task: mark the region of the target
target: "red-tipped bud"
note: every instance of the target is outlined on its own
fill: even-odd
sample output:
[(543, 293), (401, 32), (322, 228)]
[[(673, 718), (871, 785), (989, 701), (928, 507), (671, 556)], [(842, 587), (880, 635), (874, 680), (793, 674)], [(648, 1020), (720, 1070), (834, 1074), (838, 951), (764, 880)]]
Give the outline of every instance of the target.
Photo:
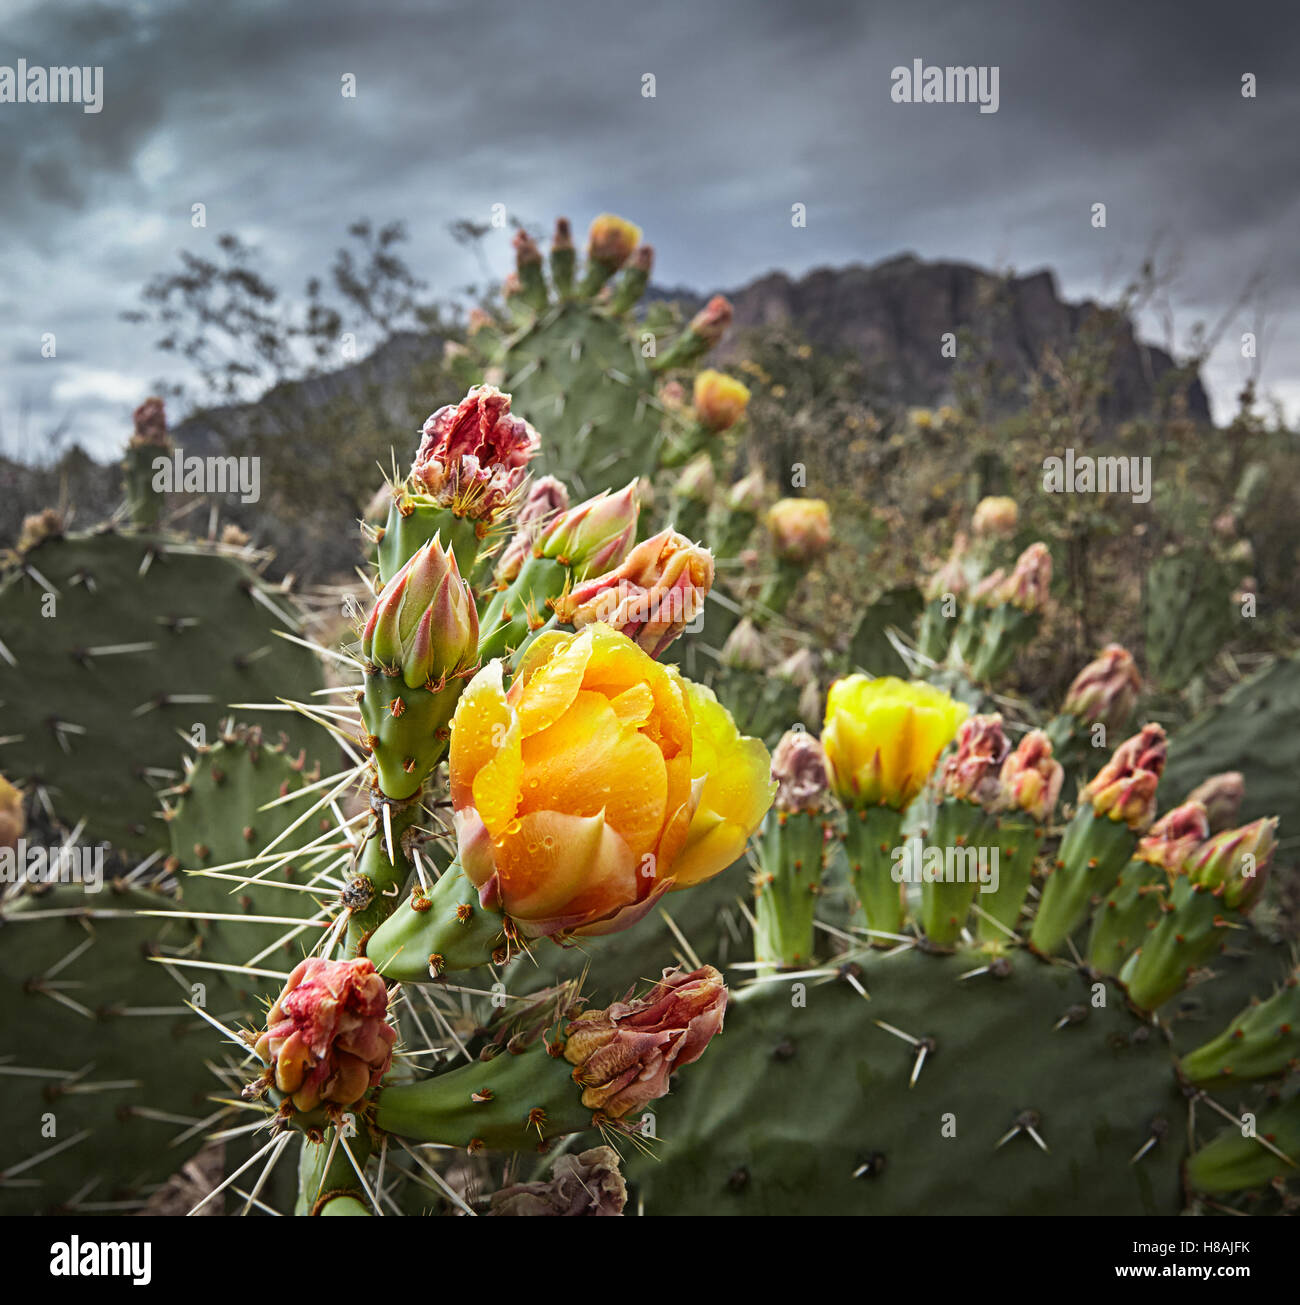
[(579, 629), (600, 621), (628, 636), (653, 657), (658, 657), (700, 614), (715, 577), (712, 553), (669, 528), (638, 545), (616, 569), (579, 584), (554, 605), (558, 617)]
[(1109, 730), (1122, 729), (1132, 716), (1142, 689), (1141, 678), (1131, 654), (1119, 644), (1110, 644), (1076, 676), (1067, 691), (1063, 710), (1086, 724), (1101, 723)]
[(941, 787), (947, 796), (989, 806), (999, 797), (1001, 768), (1010, 751), (1010, 744), (1005, 735), (1000, 714), (969, 716), (959, 727), (956, 740), (957, 751), (946, 760), (942, 770)]
[(1020, 555), (1011, 574), (996, 593), (996, 600), (1030, 612), (1042, 610), (1048, 600), (1052, 575), (1052, 558), (1046, 544), (1040, 541), (1032, 544)]
[(766, 482), (761, 471), (754, 471), (732, 485), (727, 491), (725, 497), (725, 505), (730, 512), (752, 516), (756, 516), (761, 509), (766, 496)]
[(825, 501), (819, 499), (799, 498), (781, 499), (769, 509), (766, 520), (774, 550), (782, 561), (800, 564), (811, 562), (823, 554), (829, 546), (831, 538), (829, 508)]
[(271, 1068), (275, 1088), (289, 1097), (297, 1110), (309, 1112), (326, 1102), (342, 1108), (353, 1105), (381, 1080), (390, 1067), (396, 1032), (387, 1021), (387, 991), (384, 981), (367, 958), (342, 961), (309, 958), (297, 965), (267, 1016), (267, 1027), (254, 1044), (255, 1053)]
[(572, 569), (578, 581), (603, 573), (625, 560), (635, 540), (640, 507), (637, 482), (633, 481), (613, 495), (606, 491), (563, 512), (543, 533), (538, 548), (542, 556), (558, 560)]
[(461, 578), (453, 551), (443, 549), (438, 537), (424, 544), (382, 590), (367, 620), (362, 637), (362, 652), (369, 663), (400, 673), (409, 688), (440, 681), (470, 667), (476, 661), (479, 634), (476, 608), (470, 588)]
[(731, 428), (744, 416), (750, 397), (750, 390), (737, 379), (715, 370), (704, 370), (696, 376), (693, 389), (694, 410), (698, 421), (712, 431), (721, 432)]
[(1042, 730), (1032, 730), (1024, 736), (1017, 747), (1003, 762), (999, 778), (999, 806), (1006, 810), (1023, 812), (1040, 825), (1047, 825), (1060, 794), (1064, 777), (1063, 767), (1053, 758), (1051, 741)]
[(721, 339), (730, 325), (733, 317), (733, 309), (731, 304), (723, 295), (715, 295), (708, 302), (693, 318), (689, 326), (689, 332), (701, 338), (711, 347)]
[(612, 1004), (606, 1010), (585, 1012), (566, 1026), (565, 1059), (575, 1066), (572, 1078), (583, 1087), (582, 1104), (617, 1119), (667, 1094), (670, 1073), (697, 1060), (723, 1024), (728, 993), (720, 973), (710, 965), (687, 974), (678, 969), (666, 970), (662, 979), (642, 998)]
[(1212, 890), (1221, 890), (1222, 900), (1227, 907), (1246, 912), (1258, 901), (1276, 846), (1277, 818), (1264, 818), (1242, 827), (1224, 831), (1211, 837), (1185, 864), (1185, 872), (1193, 882)]
[(542, 255), (531, 235), (522, 228), (516, 231), (512, 241), (515, 254), (517, 267), (521, 273), (525, 266), (532, 265), (539, 265), (542, 261)]
[(790, 730), (783, 735), (772, 754), (771, 775), (778, 785), (772, 808), (779, 812), (815, 812), (823, 807), (829, 788), (829, 774), (824, 750), (818, 738), (806, 730)]
[(1097, 814), (1124, 821), (1134, 831), (1140, 833), (1149, 827), (1155, 815), (1156, 788), (1164, 767), (1167, 746), (1164, 728), (1149, 722), (1139, 733), (1123, 742), (1083, 791), (1082, 798), (1090, 803)]
[(1205, 807), (1198, 801), (1188, 801), (1168, 812), (1152, 825), (1151, 829), (1140, 840), (1134, 858), (1162, 867), (1171, 875), (1181, 873), (1188, 859), (1209, 836), (1209, 824)]
[(163, 398), (156, 396), (150, 396), (133, 413), (134, 431), (129, 443), (133, 446), (155, 446), (161, 448), (170, 448)]
[(1244, 778), (1240, 772), (1230, 771), (1213, 775), (1193, 790), (1188, 800), (1201, 802), (1206, 809), (1210, 831), (1217, 832), (1231, 827), (1238, 818), (1245, 795)]
[(557, 217), (552, 240), (552, 251), (566, 251), (574, 248), (569, 220), (563, 217)]
[(569, 505), (569, 495), (566, 486), (554, 477), (546, 476), (532, 482), (526, 497), (515, 518), (515, 533), (503, 551), (493, 573), (497, 582), (504, 584), (515, 579), (524, 562), (532, 553), (536, 542), (543, 532)]

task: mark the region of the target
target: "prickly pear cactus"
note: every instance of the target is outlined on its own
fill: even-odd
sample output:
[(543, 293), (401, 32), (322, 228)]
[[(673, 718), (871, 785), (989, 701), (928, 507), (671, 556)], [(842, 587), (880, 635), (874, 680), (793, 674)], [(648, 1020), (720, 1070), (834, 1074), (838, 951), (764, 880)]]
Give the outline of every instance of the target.
[(1161, 689), (1180, 688), (1213, 657), (1232, 635), (1234, 613), (1230, 597), (1236, 577), (1224, 563), (1208, 552), (1190, 551), (1159, 558), (1150, 567), (1146, 584), (1145, 648), (1148, 673)]
[(219, 1109), (207, 1099), (220, 1085), (206, 1063), (214, 1058), (210, 1028), (185, 1005), (194, 996), (186, 975), (151, 958), (187, 947), (192, 935), (187, 922), (166, 920), (148, 913), (173, 909), (176, 902), (166, 894), (115, 883), (92, 896), (73, 884), (22, 894), (5, 902), (0, 927), (0, 970), (6, 994), (0, 1004), (0, 1072), (9, 1119), (0, 1144), (0, 1209), (3, 1213), (130, 1211), (204, 1143)]
[[(232, 702), (274, 702), (289, 684), (304, 695), (324, 683), (314, 654), (277, 636), (276, 631), (298, 632), (302, 620), (289, 599), (268, 587), (248, 563), (256, 558), (242, 549), (169, 535), (121, 532), (107, 528), (89, 533), (48, 536), (23, 553), (0, 585), (0, 698), (6, 723), (0, 757), (11, 780), (45, 790), (61, 820), (71, 828), (83, 820), (87, 840), (105, 840), (126, 852), (146, 854), (166, 844), (166, 829), (156, 817), (159, 790), (178, 780), (179, 733), (192, 739), (200, 727), (212, 738)], [(295, 716), (265, 714), (266, 723), (304, 741), (309, 735)]]
[(487, 350), (484, 361), (493, 379), (512, 395), (515, 411), (547, 433), (540, 461), (546, 471), (569, 482), (579, 495), (655, 473), (669, 438), (671, 416), (655, 389), (658, 376), (692, 367), (719, 338), (731, 315), (725, 300), (717, 300), (669, 344), (670, 318), (662, 309), (642, 322), (632, 316), (648, 283), (653, 254), (634, 225), (607, 215), (595, 219), (590, 233), (585, 271), (577, 267), (567, 220), (558, 221), (546, 278), (537, 246), (521, 232), (516, 238), (517, 279), (508, 283), (506, 305), (509, 324), (500, 332), (489, 328), (470, 337)]

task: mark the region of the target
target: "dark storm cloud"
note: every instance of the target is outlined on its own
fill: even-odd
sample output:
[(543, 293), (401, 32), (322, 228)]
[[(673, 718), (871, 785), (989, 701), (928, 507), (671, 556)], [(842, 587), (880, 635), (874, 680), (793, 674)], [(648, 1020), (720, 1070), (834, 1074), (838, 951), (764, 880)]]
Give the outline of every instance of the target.
[[(407, 219), (414, 259), (433, 288), (448, 292), (477, 274), (445, 228), (456, 216), (485, 216), (494, 202), (535, 223), (565, 211), (580, 223), (606, 207), (637, 217), (658, 249), (661, 280), (707, 288), (739, 284), (765, 271), (878, 260), (904, 250), (1019, 268), (1053, 266), (1071, 296), (1116, 292), (1151, 247), (1179, 260), (1183, 325), (1219, 314), (1256, 269), (1269, 276), (1268, 382), (1300, 411), (1300, 175), (1297, 171), (1300, 21), (1294, 4), (838, 4), (684, 0), (672, 3), (416, 3), (412, 0), (104, 4), (49, 1), (11, 8), (0, 38), (0, 62), (103, 64), (105, 104), (99, 115), (68, 105), (0, 105), (5, 277), (0, 282), (0, 417), (11, 449), (25, 405), (31, 442), (63, 418), (102, 451), (118, 436), (130, 399), (164, 368), (142, 332), (117, 320), (144, 282), (185, 248), (206, 253), (219, 231), (234, 230), (262, 249), (274, 280), (291, 287), (326, 264), (347, 223), (359, 216)], [(890, 69), (919, 57), (929, 64), (997, 65), (1000, 109), (890, 102)], [(1226, 343), (1208, 375), (1224, 412), (1242, 368)], [(58, 359), (40, 359), (41, 333), (57, 333)], [(1090, 205), (1107, 204), (1107, 229), (1089, 227)], [(190, 227), (191, 204), (207, 205), (208, 229)], [(1240, 76), (1257, 75), (1258, 98), (1242, 99)], [(807, 204), (808, 227), (791, 227), (791, 204)], [(342, 74), (357, 76), (357, 99), (340, 96)], [(641, 97), (643, 73), (656, 75), (656, 98)]]

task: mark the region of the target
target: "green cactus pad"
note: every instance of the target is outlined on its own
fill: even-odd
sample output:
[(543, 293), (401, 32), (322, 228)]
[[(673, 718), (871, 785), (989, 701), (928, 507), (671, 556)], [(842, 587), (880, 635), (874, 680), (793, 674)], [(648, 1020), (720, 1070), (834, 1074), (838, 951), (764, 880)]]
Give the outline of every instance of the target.
[[(179, 778), (180, 733), (192, 739), (197, 726), (213, 738), (230, 702), (273, 702), (278, 694), (304, 696), (324, 682), (313, 653), (276, 636), (274, 630), (295, 628), (299, 620), (285, 596), (270, 593), (251, 568), (227, 549), (170, 536), (100, 533), (51, 537), (24, 554), (0, 587), (0, 627), (10, 659), (0, 654), (0, 698), (8, 741), (0, 750), (0, 762), (11, 781), (44, 786), (61, 820), (70, 827), (85, 819), (85, 841), (108, 841), (124, 852), (146, 854), (166, 844), (166, 828), (157, 818), (157, 791)], [(287, 730), (296, 747), (309, 738), (313, 728), (286, 712), (263, 718), (268, 728)]]

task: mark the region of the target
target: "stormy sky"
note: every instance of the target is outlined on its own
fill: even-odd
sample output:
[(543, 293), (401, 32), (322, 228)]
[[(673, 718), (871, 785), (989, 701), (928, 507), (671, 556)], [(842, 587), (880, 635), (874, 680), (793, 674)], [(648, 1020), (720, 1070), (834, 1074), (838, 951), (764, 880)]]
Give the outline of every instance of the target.
[[(1031, 4), (922, 0), (832, 5), (821, 0), (477, 0), (355, 0), (87, 3), (76, 0), (6, 0), (0, 11), (0, 63), (102, 65), (105, 103), (97, 115), (70, 104), (0, 104), (0, 451), (35, 458), (59, 427), (101, 456), (116, 447), (145, 388), (176, 365), (151, 349), (152, 333), (119, 320), (151, 275), (174, 266), (181, 249), (209, 255), (225, 230), (258, 247), (271, 280), (290, 288), (325, 268), (351, 220), (403, 218), (412, 236), (407, 255), (434, 291), (450, 292), (479, 275), (472, 256), (446, 230), (460, 216), (486, 220), (494, 203), (536, 225), (564, 212), (581, 228), (603, 209), (635, 217), (657, 249), (656, 281), (705, 289), (735, 287), (765, 272), (880, 260), (906, 250), (1023, 271), (1050, 266), (1068, 298), (1114, 296), (1151, 252), (1177, 272), (1169, 293), (1175, 338), (1221, 317), (1255, 276), (1261, 285), (1227, 332), (1206, 373), (1217, 416), (1226, 418), (1244, 373), (1239, 334), (1260, 328), (1263, 388), (1300, 416), (1300, 12), (1294, 1), (1037, 0)], [(999, 111), (982, 115), (973, 105), (893, 103), (890, 70), (916, 60), (999, 68)], [(1163, 343), (1169, 315), (1153, 310), (1142, 323), (1146, 337)], [(488, 251), (499, 272), (509, 266), (508, 234), (496, 232)], [(1106, 229), (1089, 224), (1093, 204), (1107, 204)], [(191, 226), (193, 204), (207, 205), (207, 228)], [(41, 358), (42, 336), (54, 332), (58, 356)], [(794, 203), (806, 204), (807, 226), (791, 226)], [(1256, 98), (1241, 96), (1244, 73), (1257, 78)], [(356, 76), (356, 98), (340, 94), (344, 75)], [(644, 74), (655, 76), (655, 97), (642, 96)]]

